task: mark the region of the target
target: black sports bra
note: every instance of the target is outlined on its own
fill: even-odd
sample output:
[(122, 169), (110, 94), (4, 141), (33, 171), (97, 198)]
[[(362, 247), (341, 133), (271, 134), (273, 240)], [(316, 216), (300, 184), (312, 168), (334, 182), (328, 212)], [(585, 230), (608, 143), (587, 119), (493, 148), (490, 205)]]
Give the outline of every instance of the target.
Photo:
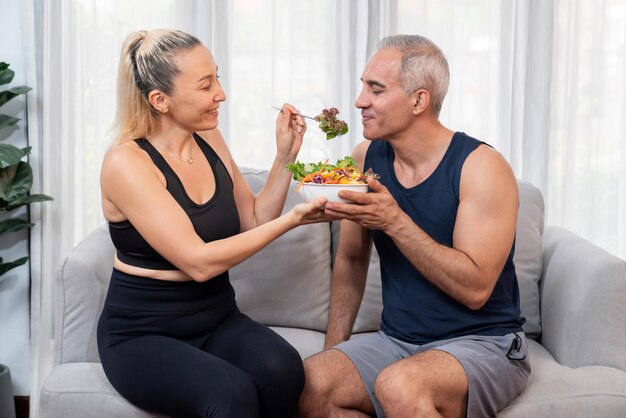
[[(151, 158), (154, 163), (165, 176), (167, 189), (188, 215), (198, 235), (206, 242), (230, 237), (240, 232), (240, 221), (233, 193), (233, 182), (225, 166), (217, 154), (204, 140), (194, 133), (193, 137), (205, 156), (212, 169), (216, 185), (214, 195), (205, 203), (197, 204), (188, 196), (180, 179), (162, 156), (148, 140), (142, 138), (134, 140)], [(120, 222), (109, 222), (109, 230), (113, 243), (117, 250), (117, 257), (123, 262), (130, 265), (145, 268), (160, 270), (176, 270), (177, 268), (152, 248), (129, 221), (125, 220)]]

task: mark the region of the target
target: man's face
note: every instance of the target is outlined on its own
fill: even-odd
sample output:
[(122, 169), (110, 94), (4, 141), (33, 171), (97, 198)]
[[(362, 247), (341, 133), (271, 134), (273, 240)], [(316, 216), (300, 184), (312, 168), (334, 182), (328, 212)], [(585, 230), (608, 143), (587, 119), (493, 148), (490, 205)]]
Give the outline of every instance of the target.
[(409, 128), (414, 119), (412, 112), (413, 107), (411, 98), (407, 96), (399, 78), (401, 63), (401, 53), (394, 49), (384, 49), (376, 52), (369, 60), (363, 72), (361, 79), (363, 83), (363, 87), (354, 105), (361, 110), (364, 137), (368, 139), (392, 139), (402, 133)]

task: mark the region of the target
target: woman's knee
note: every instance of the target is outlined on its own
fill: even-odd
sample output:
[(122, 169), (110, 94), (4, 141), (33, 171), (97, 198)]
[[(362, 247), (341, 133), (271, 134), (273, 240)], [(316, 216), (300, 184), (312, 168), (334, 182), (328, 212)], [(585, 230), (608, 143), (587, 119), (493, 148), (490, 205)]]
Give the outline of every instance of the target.
[(257, 386), (260, 406), (260, 417), (285, 418), (294, 416), (304, 384), (304, 372), (301, 358), (295, 350), (281, 349), (261, 357), (258, 365), (253, 372), (255, 382)]
[(285, 343), (285, 346), (267, 353), (261, 366), (262, 370), (258, 373), (264, 377), (263, 380), (285, 389), (301, 392), (304, 385), (304, 369), (302, 360), (296, 349)]
[(244, 373), (233, 370), (228, 371), (229, 377), (222, 380), (221, 385), (222, 387), (219, 393), (212, 391), (205, 393), (203, 398), (205, 402), (203, 410), (203, 417), (210, 418), (245, 417), (254, 418), (259, 416), (260, 406), (260, 402), (256, 386)]

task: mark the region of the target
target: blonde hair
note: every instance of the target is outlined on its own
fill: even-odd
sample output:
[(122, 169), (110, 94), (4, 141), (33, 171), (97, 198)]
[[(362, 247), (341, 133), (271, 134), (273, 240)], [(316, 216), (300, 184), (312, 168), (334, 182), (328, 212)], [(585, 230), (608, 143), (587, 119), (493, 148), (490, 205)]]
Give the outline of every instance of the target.
[(159, 29), (150, 31), (141, 30), (130, 34), (125, 40), (121, 52), (118, 75), (117, 98), (117, 110), (114, 124), (116, 131), (116, 142), (120, 143), (139, 138), (144, 138), (154, 131), (158, 122), (157, 114), (148, 101), (148, 94), (156, 89), (170, 95), (173, 89), (173, 80), (181, 72), (174, 64), (172, 58), (182, 51), (191, 48), (201, 43), (198, 38), (178, 30), (167, 30)]
[(378, 49), (396, 49), (402, 53), (401, 66), (399, 77), (407, 95), (411, 94), (420, 89), (425, 89), (430, 93), (433, 112), (438, 116), (448, 89), (450, 76), (448, 63), (446, 57), (438, 46), (428, 38), (418, 35), (393, 35), (382, 39), (378, 45)]

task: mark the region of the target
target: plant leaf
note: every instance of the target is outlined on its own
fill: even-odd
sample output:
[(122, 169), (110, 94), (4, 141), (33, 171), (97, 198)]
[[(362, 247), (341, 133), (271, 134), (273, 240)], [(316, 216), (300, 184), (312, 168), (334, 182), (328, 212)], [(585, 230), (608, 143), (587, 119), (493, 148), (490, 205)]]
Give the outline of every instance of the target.
[(0, 144), (0, 169), (2, 169), (18, 164), (22, 158), (30, 153), (31, 147), (26, 147), (21, 149), (12, 145), (8, 144)]
[(2, 260), (0, 257), (0, 277), (8, 271), (14, 268), (22, 265), (26, 263), (27, 262), (29, 257), (23, 257), (18, 259), (11, 262), (2, 262)]
[(0, 106), (1, 106), (15, 97), (19, 95), (24, 94), (33, 89), (29, 88), (31, 87), (23, 86), (18, 86), (20, 87), (15, 87), (9, 90), (7, 90), (0, 92)]
[[(0, 202), (5, 202), (8, 198), (7, 193), (15, 175), (17, 168), (17, 164), (0, 170)], [(6, 207), (6, 203), (2, 205)]]
[(27, 205), (33, 203), (55, 200), (50, 196), (42, 194), (33, 194), (31, 195), (27, 195), (11, 201), (10, 202), (0, 199), (0, 214), (2, 214), (13, 210), (21, 206)]
[(27, 194), (29, 195), (19, 197), (18, 199), (11, 201), (8, 207), (8, 210), (12, 210), (16, 208), (16, 205), (22, 206), (23, 205), (34, 203), (54, 200), (52, 197), (44, 194)]
[(28, 163), (20, 161), (17, 166), (12, 166), (2, 170), (0, 170), (0, 198), (8, 202), (9, 206), (11, 206), (12, 202), (27, 196), (32, 184), (32, 169)]
[(20, 230), (34, 226), (34, 224), (26, 220), (22, 219), (7, 219), (9, 220), (0, 221), (0, 236), (14, 232), (20, 231)]
[(15, 74), (13, 70), (9, 69), (9, 64), (5, 63), (6, 62), (1, 62), (0, 65), (0, 85), (8, 84), (9, 83), (13, 80), (14, 74)]
[(13, 117), (12, 117), (8, 115), (4, 114), (0, 114), (0, 129), (10, 126), (14, 125), (21, 119)]

